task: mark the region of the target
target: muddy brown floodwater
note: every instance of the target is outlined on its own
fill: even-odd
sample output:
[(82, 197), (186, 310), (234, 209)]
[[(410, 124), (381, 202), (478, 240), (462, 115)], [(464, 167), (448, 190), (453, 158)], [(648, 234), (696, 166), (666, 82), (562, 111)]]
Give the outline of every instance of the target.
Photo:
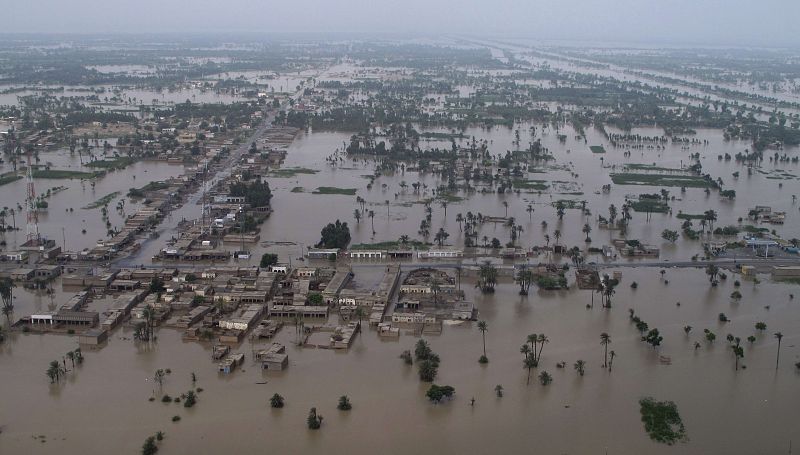
[[(455, 386), (456, 399), (436, 406), (427, 401), (415, 368), (404, 365), (398, 355), (418, 340), (405, 332), (398, 341), (383, 341), (370, 329), (359, 335), (348, 352), (295, 347), (293, 326), (286, 326), (276, 339), (287, 345), (291, 366), (281, 373), (263, 373), (252, 360), (250, 340), (233, 351), (247, 354), (245, 367), (228, 376), (219, 376), (208, 344), (181, 341), (179, 331), (162, 327), (156, 344), (136, 345), (128, 328), (115, 330), (107, 346), (98, 351), (85, 350), (86, 361), (58, 385), (50, 385), (45, 373), (48, 363), (77, 347), (76, 336), (11, 333), (0, 347), (0, 453), (137, 453), (146, 436), (165, 430), (164, 452), (188, 454), (282, 450), (292, 453), (571, 453), (643, 454), (678, 453), (781, 454), (800, 443), (800, 377), (794, 363), (800, 361), (800, 300), (799, 285), (742, 280), (740, 303), (731, 300), (734, 275), (712, 289), (703, 269), (667, 269), (665, 285), (657, 268), (626, 267), (611, 309), (588, 308), (589, 291), (538, 292), (522, 298), (512, 283), (501, 284), (494, 295), (480, 295), (468, 282), (463, 286), (489, 328), (486, 339), (489, 365), (480, 366), (481, 338), (473, 323), (445, 327), (442, 335), (425, 337), (443, 360), (436, 383)], [(679, 240), (674, 246), (659, 238), (663, 228), (679, 230), (678, 211), (694, 214), (710, 209), (718, 211), (716, 226), (735, 225), (757, 203), (787, 212), (785, 225), (772, 227), (784, 238), (800, 237), (797, 206), (790, 196), (800, 193), (798, 164), (765, 162), (750, 176), (743, 165), (717, 159), (718, 154), (743, 152), (750, 143), (722, 140), (719, 130), (699, 130), (694, 138), (710, 142), (705, 146), (666, 145), (666, 150), (613, 149), (599, 131), (586, 130), (586, 143), (568, 126), (560, 130), (568, 138), (561, 144), (551, 127), (545, 135), (537, 124), (537, 135), (557, 158), (545, 172), (528, 175), (561, 189), (519, 194), (476, 193), (443, 209), (434, 204), (431, 231), (445, 228), (451, 245), (464, 245), (455, 214), (504, 215), (503, 200), (523, 230), (518, 243), (525, 247), (545, 244), (544, 235), (562, 231), (561, 244), (584, 247), (583, 223), (592, 225), (592, 246), (608, 245), (617, 232), (599, 229), (596, 215), (607, 216), (610, 203), (620, 208), (627, 194), (656, 193), (661, 187), (614, 185), (610, 193), (598, 193), (615, 167), (635, 163), (675, 168), (689, 163), (689, 153), (700, 153), (703, 169), (738, 193), (732, 202), (697, 189), (670, 188), (672, 214), (653, 214), (651, 221), (634, 211), (627, 237), (661, 247), (661, 259), (684, 262), (701, 251), (700, 241)], [(334, 169), (324, 159), (351, 137), (349, 133), (302, 132), (289, 148), (285, 167), (308, 167), (320, 173), (268, 179), (273, 190), (273, 214), (261, 228), (262, 245), (253, 248), (252, 266), (264, 251), (278, 252), (283, 260), (300, 257), (302, 248), (319, 241), (321, 227), (338, 218), (349, 222), (354, 244), (394, 240), (405, 233), (414, 239), (425, 210), (418, 195), (400, 189), (400, 182), (422, 182), (433, 188), (440, 183), (438, 176), (408, 171), (378, 178), (371, 189), (366, 188), (374, 163), (346, 161)], [(51, 197), (48, 212), (40, 215), (43, 233), (61, 243), (63, 225), (69, 250), (90, 247), (106, 233), (99, 211), (80, 209), (107, 194), (121, 192), (109, 205), (112, 224), (118, 226), (125, 217), (111, 209), (130, 188), (181, 174), (184, 167), (142, 162), (99, 179), (94, 187), (75, 180), (37, 181), (39, 192), (60, 184), (69, 188)], [(638, 401), (643, 395), (676, 402), (691, 439), (675, 448), (651, 442), (640, 423)], [(528, 333), (545, 333), (549, 337), (539, 369), (553, 374), (554, 382), (546, 388), (533, 379), (528, 386), (519, 348)], [(151, 378), (157, 368), (171, 368), (162, 392), (175, 396), (190, 390), (192, 371), (203, 390), (194, 409), (147, 400), (158, 391)], [(71, 295), (56, 281), (54, 299), (15, 288), (15, 315), (22, 316), (66, 301)], [(355, 189), (375, 213), (375, 236), (367, 219), (354, 222), (355, 197), (311, 194), (320, 185)], [(470, 128), (464, 134), (488, 141), (494, 155), (513, 149), (514, 130), (500, 127), (490, 129)], [(628, 308), (662, 333), (665, 342), (657, 351), (645, 345), (629, 319)], [(744, 342), (746, 369), (734, 370), (734, 357), (725, 340), (728, 332), (744, 339), (755, 334), (755, 343)], [(551, 204), (558, 199), (587, 200), (592, 217), (570, 209), (560, 223)], [(2, 187), (0, 206), (12, 207), (23, 200), (26, 182), (21, 180)], [(616, 355), (613, 373), (602, 370), (601, 332), (609, 332)], [(84, 170), (64, 150), (40, 154), (58, 168)], [(135, 261), (146, 265), (163, 244), (164, 236), (146, 243)], [(508, 228), (485, 223), (478, 235), (509, 241)], [(321, 431), (309, 431), (304, 420), (312, 405), (325, 417)], [(4, 234), (11, 250), (24, 239), (24, 214), (16, 215), (20, 232)], [(174, 213), (172, 221), (199, 216), (200, 208), (189, 203)], [(273, 411), (267, 400), (276, 392), (286, 397), (286, 408)], [(335, 410), (340, 395), (349, 395), (354, 409), (346, 413)], [(587, 361), (586, 376), (579, 377), (571, 366), (579, 358)], [(705, 327), (715, 332), (718, 340), (711, 346), (701, 338)], [(780, 368), (776, 370), (777, 331), (783, 332)], [(605, 145), (603, 160), (589, 151), (588, 145)], [(632, 133), (661, 136), (661, 129), (636, 129)], [(762, 334), (755, 333), (754, 324), (762, 320), (769, 328)], [(522, 142), (527, 144), (529, 124), (521, 124)], [(497, 383), (505, 388), (504, 398), (494, 397)], [(658, 355), (671, 356), (671, 366), (660, 363)], [(369, 270), (356, 266), (356, 281)], [(134, 213), (137, 203), (129, 201), (125, 212)], [(719, 323), (718, 314), (725, 313), (731, 322)], [(530, 218), (525, 209), (529, 203), (536, 209)], [(694, 328), (690, 335), (683, 333), (685, 324)], [(429, 143), (448, 148), (449, 142)]]
[[(442, 360), (437, 383), (455, 386), (455, 400), (435, 406), (423, 397), (427, 386), (418, 380), (415, 368), (404, 365), (397, 355), (414, 345), (416, 338), (404, 333), (398, 341), (381, 341), (371, 329), (360, 335), (348, 352), (295, 347), (293, 326), (284, 327), (277, 340), (287, 344), (291, 366), (281, 373), (263, 373), (250, 357), (251, 343), (246, 341), (237, 351), (248, 354), (243, 370), (228, 376), (218, 376), (207, 345), (181, 342), (178, 330), (160, 329), (157, 343), (148, 348), (134, 344), (129, 330), (116, 331), (105, 349), (85, 352), (86, 361), (60, 385), (49, 385), (44, 373), (48, 361), (77, 346), (74, 337), (15, 334), (0, 348), (0, 453), (136, 453), (145, 437), (159, 430), (167, 432), (163, 450), (168, 453), (221, 453), (233, 447), (245, 453), (269, 449), (303, 453), (320, 450), (330, 453), (605, 453), (628, 454), (653, 453), (787, 453), (790, 441), (800, 435), (797, 362), (800, 307), (787, 295), (800, 289), (763, 281), (759, 285), (743, 281), (741, 303), (730, 301), (734, 276), (712, 289), (700, 269), (668, 269), (665, 286), (657, 269), (625, 269), (612, 309), (588, 308), (590, 293), (576, 290), (519, 297), (513, 284), (501, 284), (494, 295), (482, 296), (465, 283), (464, 288), (488, 323), (487, 342), (488, 365), (480, 366), (481, 338), (473, 323), (446, 327), (440, 336), (425, 336)], [(640, 422), (637, 400), (644, 395), (676, 401), (691, 439), (674, 448), (650, 442)], [(519, 348), (529, 332), (548, 334), (540, 368), (553, 374), (554, 382), (546, 387), (533, 380), (528, 386)], [(150, 378), (158, 367), (171, 369), (162, 391), (174, 396), (191, 389), (190, 373), (195, 372), (203, 391), (195, 408), (147, 401), (157, 388)], [(745, 349), (744, 368), (734, 372), (733, 356), (724, 339), (728, 332), (744, 338), (754, 333), (757, 320), (767, 323), (768, 330)], [(628, 317), (629, 308), (664, 334), (664, 344), (657, 352), (643, 343)], [(616, 355), (611, 373), (603, 369), (599, 333), (609, 332)], [(320, 431), (307, 430), (304, 418), (312, 405), (326, 418)], [(336, 399), (345, 393), (353, 400), (353, 411), (336, 411)], [(784, 331), (780, 369), (775, 370), (776, 350), (775, 331)], [(286, 408), (273, 411), (267, 400), (274, 392), (285, 396)], [(579, 358), (587, 361), (586, 375), (580, 378), (571, 366)], [(705, 327), (719, 336), (713, 347), (701, 339)], [(493, 387), (502, 383), (506, 396), (496, 399)], [(671, 355), (672, 365), (660, 364), (659, 355)], [(720, 311), (732, 320), (724, 325), (716, 320)], [(27, 294), (20, 293), (20, 308), (29, 305)], [(695, 328), (687, 337), (682, 328), (687, 324)], [(559, 360), (568, 363), (564, 370), (554, 367)], [(183, 417), (179, 423), (170, 422), (174, 414)], [(637, 280), (638, 290), (628, 287)]]

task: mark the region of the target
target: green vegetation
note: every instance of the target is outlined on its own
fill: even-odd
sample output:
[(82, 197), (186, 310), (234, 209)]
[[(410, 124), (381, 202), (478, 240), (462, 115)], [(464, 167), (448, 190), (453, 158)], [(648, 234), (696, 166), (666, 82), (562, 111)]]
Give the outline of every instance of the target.
[(632, 209), (637, 212), (667, 213), (669, 212), (669, 206), (664, 202), (659, 200), (649, 199), (641, 199), (637, 201), (634, 201), (629, 204)]
[(319, 187), (311, 194), (334, 195), (351, 195), (349, 196), (356, 195), (357, 189), (353, 188), (348, 188), (326, 187)]
[(110, 160), (97, 160), (89, 162), (85, 164), (88, 167), (92, 167), (111, 170), (112, 169), (123, 169), (131, 164), (135, 163), (137, 160), (131, 157), (124, 157), (120, 156)]
[(545, 180), (515, 179), (512, 182), (512, 186), (518, 189), (533, 190), (540, 191), (547, 190), (549, 187)]
[(416, 343), (414, 355), (418, 366), (419, 379), (424, 382), (432, 382), (438, 374), (438, 368), (440, 360), (439, 356), (433, 352), (426, 341), (421, 339)]
[(120, 192), (115, 192), (108, 194), (88, 205), (82, 208), (85, 209), (95, 209), (107, 205), (110, 201), (119, 196)]
[(299, 174), (315, 174), (319, 172), (318, 170), (309, 169), (307, 168), (298, 167), (296, 168), (290, 168), (274, 169), (269, 172), (269, 176), (279, 178), (287, 178), (294, 177)]
[(671, 401), (657, 401), (650, 397), (646, 397), (639, 401), (642, 422), (644, 423), (645, 430), (652, 440), (670, 445), (687, 439), (685, 429), (675, 403)]
[(433, 383), (426, 393), (426, 397), (430, 400), (435, 403), (439, 403), (442, 399), (446, 398), (450, 398), (455, 393), (455, 389), (451, 386), (447, 385), (443, 386), (439, 386)]
[(261, 268), (267, 268), (278, 263), (278, 255), (271, 253), (264, 253), (262, 256), (259, 264)]
[(284, 398), (276, 392), (270, 399), (270, 406), (273, 408), (280, 409), (278, 408), (283, 408), (285, 404), (284, 402)]
[(330, 223), (321, 230), (321, 239), (317, 246), (317, 247), (328, 248), (346, 248), (350, 241), (351, 237), (349, 228), (346, 222), (343, 223), (338, 220), (334, 223)]
[(17, 180), (22, 179), (22, 176), (18, 175), (16, 175), (13, 173), (8, 173), (0, 175), (0, 186), (17, 181)]
[(323, 420), (322, 416), (317, 414), (316, 408), (312, 407), (309, 412), (307, 419), (307, 425), (309, 429), (313, 429), (315, 430), (320, 428)]
[(291, 191), (293, 193), (304, 193), (305, 191), (306, 190), (302, 187), (296, 186), (298, 187), (293, 187)]
[(104, 175), (104, 172), (100, 171), (96, 172), (87, 172), (63, 170), (43, 169), (37, 169), (32, 172), (33, 178), (50, 179), (89, 179)]
[(147, 192), (156, 191), (170, 187), (166, 182), (156, 181), (147, 184), (140, 188), (131, 188), (126, 196), (133, 198), (144, 198)]
[(589, 147), (592, 153), (599, 154), (606, 153), (606, 152), (605, 148), (601, 145), (593, 145)]
[(705, 188), (712, 188), (716, 186), (714, 182), (701, 176), (687, 175), (653, 174), (629, 173), (612, 173), (610, 176), (614, 184), (621, 185), (644, 185), (655, 186), (678, 187)]
[(348, 411), (352, 409), (352, 405), (349, 399), (346, 395), (344, 395), (340, 397), (337, 405), (337, 409), (340, 410), (344, 411)]
[(684, 170), (677, 168), (670, 168), (647, 164), (634, 163), (630, 164), (626, 164), (624, 167), (625, 171), (632, 170), (641, 170), (659, 172), (684, 172)]
[(706, 214), (695, 214), (679, 213), (676, 217), (676, 218), (686, 220), (701, 220), (706, 218)]
[(268, 206), (272, 197), (271, 191), (269, 185), (266, 181), (257, 180), (250, 183), (242, 182), (238, 182), (230, 185), (229, 194), (235, 197), (244, 197), (246, 203), (253, 207), (263, 207)]

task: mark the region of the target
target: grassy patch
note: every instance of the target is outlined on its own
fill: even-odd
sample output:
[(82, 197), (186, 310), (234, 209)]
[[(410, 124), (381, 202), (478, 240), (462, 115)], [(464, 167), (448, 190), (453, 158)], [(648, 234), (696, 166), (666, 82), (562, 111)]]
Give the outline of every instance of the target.
[(118, 196), (119, 196), (120, 192), (115, 192), (108, 194), (88, 205), (82, 208), (85, 209), (95, 209), (105, 205)]
[(351, 195), (349, 196), (356, 195), (357, 189), (353, 188), (348, 188), (326, 187), (320, 187), (312, 192), (312, 194), (333, 195)]
[(625, 170), (639, 170), (659, 172), (685, 172), (683, 169), (662, 167), (649, 164), (645, 164), (633, 163), (631, 164), (627, 164), (624, 166)]
[(545, 180), (519, 179), (514, 179), (512, 182), (512, 187), (519, 189), (534, 190), (541, 191), (546, 190), (550, 187)]
[(561, 199), (563, 200), (558, 200), (551, 203), (552, 207), (558, 207), (559, 203), (563, 204), (565, 209), (581, 209), (584, 201), (581, 201), (569, 199)]
[(628, 173), (612, 173), (610, 176), (614, 184), (621, 185), (647, 185), (652, 186), (675, 187), (710, 188), (715, 187), (714, 183), (700, 176), (686, 175), (654, 174)]
[(657, 200), (649, 199), (641, 199), (643, 200), (634, 201), (629, 204), (634, 211), (639, 212), (666, 213), (669, 211), (669, 206), (665, 202)]
[(676, 216), (678, 219), (689, 220), (697, 220), (704, 219), (706, 215), (702, 214), (694, 214), (680, 213)]
[(131, 188), (128, 193), (128, 197), (137, 198), (143, 198), (146, 192), (159, 190), (164, 189), (169, 187), (168, 183), (163, 182), (155, 181), (150, 183), (140, 188)]
[(764, 227), (758, 227), (751, 225), (746, 225), (741, 228), (744, 232), (753, 233), (769, 232), (769, 229)]
[(446, 192), (440, 192), (442, 193), (438, 193), (436, 199), (442, 201), (444, 201), (448, 203), (455, 203), (463, 201), (463, 198), (454, 194)]
[(606, 152), (605, 148), (601, 145), (594, 145), (589, 147), (592, 153), (601, 154)]
[(0, 176), (0, 186), (22, 179), (22, 176), (18, 175), (14, 175), (13, 173), (9, 173), (1, 175)]
[(646, 397), (639, 401), (640, 407), (641, 419), (645, 426), (645, 430), (652, 440), (670, 445), (687, 440), (686, 431), (676, 407), (675, 403), (671, 401), (657, 401), (650, 397)]
[(306, 190), (302, 187), (298, 187), (300, 186), (292, 188), (291, 192), (294, 193), (304, 193), (305, 191)]
[(45, 169), (37, 169), (32, 172), (33, 178), (50, 179), (90, 179), (105, 174), (102, 172), (87, 172), (63, 170)]
[(128, 166), (136, 162), (136, 159), (131, 157), (119, 157), (109, 160), (98, 160), (89, 162), (85, 164), (87, 167), (91, 167), (103, 169), (123, 169)]
[(320, 171), (316, 170), (305, 168), (298, 167), (296, 168), (288, 168), (276, 169), (269, 171), (268, 175), (272, 177), (282, 178), (286, 178), (293, 177), (299, 174), (315, 174)]

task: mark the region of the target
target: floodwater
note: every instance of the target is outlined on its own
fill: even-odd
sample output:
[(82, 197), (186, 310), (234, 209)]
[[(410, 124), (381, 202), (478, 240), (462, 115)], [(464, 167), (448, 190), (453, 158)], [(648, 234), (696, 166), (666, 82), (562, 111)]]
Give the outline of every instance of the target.
[[(800, 411), (796, 405), (797, 376), (791, 363), (798, 361), (798, 304), (788, 299), (789, 287), (764, 282), (757, 286), (744, 281), (741, 304), (729, 301), (733, 276), (712, 290), (701, 270), (668, 270), (665, 285), (656, 269), (625, 269), (611, 310), (585, 307), (590, 301), (588, 290), (519, 297), (513, 284), (500, 284), (495, 295), (481, 296), (465, 281), (464, 288), (488, 323), (486, 367), (476, 362), (481, 352), (480, 334), (472, 324), (445, 327), (442, 336), (425, 337), (443, 360), (436, 383), (455, 386), (456, 399), (439, 405), (427, 403), (414, 367), (406, 367), (397, 355), (414, 344), (417, 338), (404, 334), (399, 341), (381, 341), (372, 330), (360, 335), (347, 353), (294, 347), (294, 328), (287, 325), (277, 337), (289, 350), (290, 367), (282, 373), (264, 373), (251, 361), (249, 341), (236, 350), (248, 355), (242, 371), (219, 377), (207, 345), (182, 342), (174, 329), (159, 329), (157, 344), (147, 347), (134, 345), (129, 330), (117, 330), (105, 349), (85, 352), (86, 362), (59, 385), (51, 385), (44, 374), (48, 361), (77, 346), (74, 337), (14, 334), (0, 349), (0, 402), (0, 453), (78, 453), (135, 452), (147, 436), (161, 430), (167, 433), (163, 448), (168, 453), (205, 453), (225, 451), (232, 444), (245, 453), (267, 446), (299, 453), (321, 450), (332, 453), (418, 452), (425, 453), (517, 453), (532, 450), (544, 453), (724, 453), (785, 453), (790, 440), (800, 434)], [(676, 401), (691, 440), (674, 449), (650, 442), (640, 424), (637, 400), (644, 395)], [(528, 332), (548, 334), (540, 368), (553, 374), (554, 382), (546, 388), (533, 379), (528, 386), (519, 348)], [(175, 396), (190, 389), (190, 373), (197, 373), (197, 386), (204, 389), (195, 408), (147, 401), (156, 388), (151, 378), (156, 368), (172, 369), (162, 392)], [(744, 338), (752, 333), (756, 321), (767, 322), (768, 331), (745, 349), (744, 369), (737, 371), (723, 337), (729, 332)], [(628, 307), (663, 333), (664, 342), (658, 352), (641, 342), (628, 317)], [(616, 355), (611, 374), (603, 369), (599, 333), (609, 332)], [(325, 418), (321, 432), (306, 430), (305, 415), (314, 405)], [(783, 330), (781, 369), (775, 370), (776, 343), (770, 333)], [(287, 405), (283, 410), (270, 410), (267, 399), (275, 392), (285, 396)], [(348, 414), (335, 409), (336, 399), (346, 393), (355, 406)], [(580, 378), (571, 367), (575, 359), (587, 360), (587, 374)], [(713, 347), (701, 340), (703, 327), (718, 333)], [(19, 310), (26, 311), (31, 303), (27, 294), (19, 292)], [(725, 312), (732, 321), (724, 325), (716, 321), (718, 312)], [(493, 395), (496, 384), (503, 384), (505, 396), (499, 399)], [(671, 356), (672, 365), (659, 364), (659, 354)], [(681, 329), (687, 323), (695, 328), (689, 337)], [(558, 361), (568, 362), (564, 370), (554, 367)], [(173, 414), (183, 417), (179, 423), (171, 423)], [(695, 340), (703, 342), (699, 350), (692, 348)], [(628, 288), (635, 279), (639, 289)]]
[[(349, 352), (296, 348), (293, 327), (286, 326), (276, 340), (287, 345), (291, 366), (282, 373), (263, 373), (250, 358), (250, 340), (235, 350), (248, 355), (244, 370), (225, 377), (218, 375), (207, 344), (181, 342), (179, 330), (160, 328), (157, 343), (148, 346), (134, 344), (130, 329), (116, 329), (105, 349), (85, 352), (86, 362), (58, 385), (51, 385), (44, 373), (48, 363), (78, 346), (75, 336), (10, 334), (0, 350), (0, 453), (135, 453), (146, 437), (160, 430), (168, 434), (161, 447), (168, 453), (202, 453), (228, 451), (232, 444), (246, 453), (267, 447), (301, 453), (314, 451), (364, 453), (518, 452), (639, 454), (644, 453), (785, 453), (800, 433), (800, 410), (797, 405), (800, 310), (790, 295), (800, 293), (798, 285), (742, 280), (740, 303), (731, 301), (734, 275), (712, 289), (702, 269), (667, 269), (664, 282), (657, 268), (621, 268), (623, 276), (611, 310), (585, 307), (592, 300), (589, 291), (535, 292), (520, 298), (513, 283), (501, 283), (493, 295), (480, 295), (466, 279), (464, 289), (488, 324), (486, 367), (476, 363), (481, 351), (481, 336), (473, 324), (446, 326), (442, 335), (426, 337), (443, 360), (436, 383), (455, 386), (456, 399), (441, 405), (428, 403), (415, 371), (397, 357), (417, 341), (405, 332), (398, 341), (383, 341), (371, 330), (359, 335)], [(626, 196), (657, 192), (661, 187), (613, 185), (610, 193), (598, 193), (613, 170), (635, 163), (675, 167), (690, 165), (689, 153), (700, 153), (704, 170), (738, 193), (734, 201), (721, 200), (716, 191), (670, 188), (672, 214), (633, 214), (627, 237), (661, 247), (662, 259), (685, 261), (701, 251), (701, 240), (669, 244), (659, 236), (664, 228), (681, 230), (677, 212), (699, 213), (712, 208), (719, 213), (715, 226), (736, 225), (756, 203), (788, 212), (785, 225), (773, 227), (784, 238), (800, 237), (797, 206), (790, 196), (800, 193), (798, 164), (765, 162), (750, 176), (743, 165), (717, 159), (718, 154), (744, 152), (750, 143), (724, 140), (718, 130), (700, 130), (694, 138), (709, 141), (708, 145), (665, 144), (664, 150), (612, 148), (598, 131), (586, 129), (586, 143), (568, 126), (560, 130), (568, 139), (560, 144), (553, 129), (525, 123), (512, 128), (467, 128), (465, 137), (486, 140), (493, 155), (514, 149), (514, 130), (519, 127), (523, 146), (528, 143), (530, 125), (556, 158), (528, 176), (552, 185), (547, 191), (516, 194), (475, 193), (444, 208), (434, 203), (431, 236), (441, 227), (450, 234), (446, 244), (463, 246), (455, 214), (505, 215), (503, 201), (524, 230), (517, 243), (525, 248), (546, 243), (545, 236), (561, 231), (560, 243), (585, 248), (583, 224), (590, 223), (593, 247), (609, 244), (618, 233), (598, 228), (597, 215), (607, 216), (610, 203), (620, 208)], [(414, 238), (425, 211), (421, 201), (441, 182), (437, 175), (406, 171), (380, 177), (367, 189), (374, 162), (348, 159), (334, 167), (324, 160), (349, 140), (350, 133), (301, 132), (289, 148), (284, 167), (306, 167), (320, 172), (271, 179), (274, 212), (261, 228), (262, 244), (253, 248), (253, 265), (264, 251), (278, 252), (282, 260), (297, 259), (304, 249), (318, 241), (321, 227), (338, 218), (349, 222), (353, 244), (394, 240), (404, 234)], [(73, 180), (36, 180), (38, 194), (61, 184), (68, 188), (49, 198), (50, 209), (40, 215), (41, 231), (60, 243), (64, 229), (68, 250), (87, 248), (106, 235), (99, 209), (80, 208), (116, 190), (122, 193), (108, 204), (113, 227), (119, 227), (125, 217), (113, 209), (129, 188), (181, 174), (184, 167), (143, 161), (90, 183)], [(674, 449), (649, 441), (640, 423), (637, 400), (644, 396), (676, 401), (691, 440)], [(553, 385), (527, 384), (519, 347), (532, 331), (549, 335), (540, 368), (554, 375)], [(172, 369), (162, 392), (175, 396), (190, 389), (192, 371), (203, 389), (195, 409), (148, 400), (157, 390), (151, 378), (158, 367)], [(66, 301), (70, 296), (56, 280), (54, 298), (15, 288), (15, 316), (26, 315)], [(737, 372), (724, 335), (731, 333), (745, 339), (759, 320), (769, 325), (752, 346), (745, 342), (745, 368)], [(373, 235), (370, 218), (354, 221), (355, 197), (311, 194), (321, 185), (355, 189), (375, 214)], [(662, 333), (665, 342), (657, 352), (643, 343), (628, 317), (628, 308)], [(83, 170), (77, 158), (63, 151), (41, 153), (41, 159), (60, 169)], [(0, 206), (14, 207), (25, 198), (24, 179), (2, 187)], [(560, 222), (551, 203), (559, 199), (586, 200), (592, 217), (570, 209)], [(616, 356), (612, 373), (603, 370), (599, 334), (609, 332)], [(508, 228), (488, 223), (480, 227), (479, 236), (509, 241)], [(325, 417), (322, 431), (307, 430), (304, 418), (312, 405)], [(24, 239), (24, 212), (16, 214), (19, 232), (4, 234), (10, 248)], [(346, 393), (355, 406), (348, 414), (335, 410), (336, 399)], [(375, 266), (356, 266), (356, 282), (369, 283)], [(283, 410), (269, 409), (268, 398), (278, 392), (288, 400)], [(171, 217), (199, 216), (201, 209), (189, 202)], [(780, 368), (775, 371), (776, 331), (783, 331)], [(577, 359), (587, 360), (587, 374), (580, 378), (571, 367)], [(718, 334), (714, 346), (701, 339), (704, 327)], [(635, 129), (639, 135), (661, 136), (661, 129)], [(606, 155), (591, 154), (589, 145), (605, 145)], [(147, 244), (148, 252), (163, 245), (164, 236)], [(428, 190), (413, 194), (413, 182), (426, 183)], [(506, 397), (495, 398), (494, 386), (502, 383)], [(128, 199), (124, 212), (131, 215), (137, 206)], [(672, 365), (659, 363), (659, 355), (671, 356)], [(732, 322), (717, 322), (723, 311)], [(447, 140), (428, 144), (449, 148)], [(695, 327), (690, 335), (684, 335), (684, 325)], [(563, 371), (554, 364), (566, 361)], [(139, 262), (150, 263), (148, 253)]]

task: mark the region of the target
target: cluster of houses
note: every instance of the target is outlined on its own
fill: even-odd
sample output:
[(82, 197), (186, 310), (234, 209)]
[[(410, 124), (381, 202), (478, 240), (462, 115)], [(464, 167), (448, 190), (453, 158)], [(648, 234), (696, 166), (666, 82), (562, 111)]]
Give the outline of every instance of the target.
[(454, 278), (442, 270), (430, 268), (422, 268), (409, 272), (399, 287), (399, 296), (391, 319), (392, 323), (402, 326), (422, 326), (424, 330), (441, 330), (441, 325), (444, 320), (472, 320), (475, 316), (474, 303), (464, 300), (464, 295)]
[(748, 216), (751, 220), (771, 224), (776, 224), (780, 225), (784, 224), (786, 216), (786, 212), (780, 211), (773, 211), (770, 206), (756, 206), (750, 210)]

